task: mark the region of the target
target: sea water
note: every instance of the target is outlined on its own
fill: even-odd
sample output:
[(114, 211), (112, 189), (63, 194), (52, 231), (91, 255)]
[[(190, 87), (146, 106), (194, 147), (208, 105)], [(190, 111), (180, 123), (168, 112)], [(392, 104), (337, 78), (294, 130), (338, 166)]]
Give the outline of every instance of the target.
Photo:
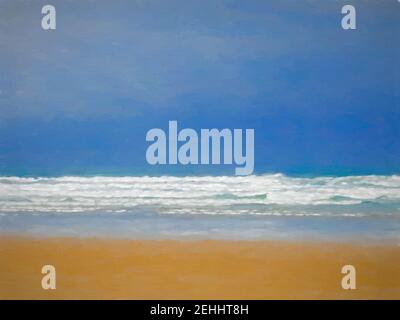
[(0, 177), (0, 233), (47, 236), (100, 236), (148, 239), (172, 238), (199, 239), (291, 239), (368, 240), (400, 241), (400, 175), (382, 176), (375, 175), (334, 177), (291, 177), (280, 173), (248, 176), (196, 176), (178, 177), (174, 176), (108, 177), (104, 176), (82, 177), (75, 176), (55, 177)]

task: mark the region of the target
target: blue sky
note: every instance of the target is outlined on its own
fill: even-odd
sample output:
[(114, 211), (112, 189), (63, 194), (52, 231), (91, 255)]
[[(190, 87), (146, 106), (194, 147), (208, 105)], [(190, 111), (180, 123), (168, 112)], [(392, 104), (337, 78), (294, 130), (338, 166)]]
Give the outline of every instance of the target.
[[(255, 171), (315, 174), (333, 174), (398, 173), (400, 168), (400, 67), (399, 62), (400, 4), (397, 0), (349, 1), (187, 1), (51, 1), (57, 11), (57, 31), (41, 30), (41, 7), (50, 1), (19, 1), (1, 0), (0, 9), (0, 175), (130, 174), (189, 173), (233, 173), (230, 168), (200, 167), (152, 167), (145, 163), (146, 131), (155, 127), (167, 128), (169, 120), (177, 120), (181, 128), (255, 128)], [(341, 27), (341, 6), (351, 3), (357, 8), (357, 30), (344, 31)]]

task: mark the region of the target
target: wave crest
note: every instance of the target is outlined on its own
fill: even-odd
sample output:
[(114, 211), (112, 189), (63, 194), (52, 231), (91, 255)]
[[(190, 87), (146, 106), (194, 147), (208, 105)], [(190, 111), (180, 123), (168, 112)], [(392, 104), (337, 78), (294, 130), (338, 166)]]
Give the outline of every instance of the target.
[(365, 215), (376, 214), (379, 205), (379, 213), (398, 214), (400, 206), (400, 175), (380, 176), (375, 175), (363, 176), (296, 178), (280, 174), (239, 177), (235, 176), (203, 177), (177, 177), (171, 176), (151, 177), (147, 176), (141, 177), (62, 177), (54, 178), (42, 177), (34, 178), (12, 177), (0, 177), (0, 212), (80, 212), (93, 211), (124, 212), (137, 209), (154, 211), (157, 213), (196, 214), (229, 214), (300, 215), (336, 214), (345, 216), (351, 214)]

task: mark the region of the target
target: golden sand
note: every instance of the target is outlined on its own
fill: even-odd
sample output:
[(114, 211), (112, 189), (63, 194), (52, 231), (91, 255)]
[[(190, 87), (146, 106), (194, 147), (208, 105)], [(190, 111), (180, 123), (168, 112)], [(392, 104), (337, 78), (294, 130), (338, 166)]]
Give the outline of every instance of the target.
[[(0, 299), (196, 299), (326, 299), (330, 298), (349, 299), (400, 299), (400, 246), (393, 244), (366, 244), (303, 243), (259, 241), (156, 241), (63, 238), (34, 238), (0, 237)], [(57, 273), (56, 290), (43, 290), (41, 286), (41, 267), (48, 264), (54, 265)], [(356, 269), (356, 290), (343, 290), (341, 286), (341, 267), (348, 264), (354, 265)]]

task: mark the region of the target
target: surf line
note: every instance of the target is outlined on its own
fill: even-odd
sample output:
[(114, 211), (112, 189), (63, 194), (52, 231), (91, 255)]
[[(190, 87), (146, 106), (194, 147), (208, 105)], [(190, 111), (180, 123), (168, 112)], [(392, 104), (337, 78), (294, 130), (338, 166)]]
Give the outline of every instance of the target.
[[(169, 121), (168, 134), (159, 128), (154, 128), (148, 131), (146, 135), (146, 141), (153, 143), (148, 146), (146, 153), (146, 161), (152, 165), (164, 165), (168, 164), (173, 165), (179, 164), (186, 165), (206, 165), (210, 164), (210, 150), (211, 152), (211, 165), (222, 164), (231, 165), (236, 163), (235, 175), (249, 175), (253, 173), (254, 167), (254, 129), (245, 129), (245, 154), (243, 154), (243, 129), (200, 129), (200, 140), (198, 134), (194, 129), (188, 128), (183, 129), (178, 132), (178, 125), (177, 121)], [(223, 160), (221, 163), (221, 148), (223, 155)]]

